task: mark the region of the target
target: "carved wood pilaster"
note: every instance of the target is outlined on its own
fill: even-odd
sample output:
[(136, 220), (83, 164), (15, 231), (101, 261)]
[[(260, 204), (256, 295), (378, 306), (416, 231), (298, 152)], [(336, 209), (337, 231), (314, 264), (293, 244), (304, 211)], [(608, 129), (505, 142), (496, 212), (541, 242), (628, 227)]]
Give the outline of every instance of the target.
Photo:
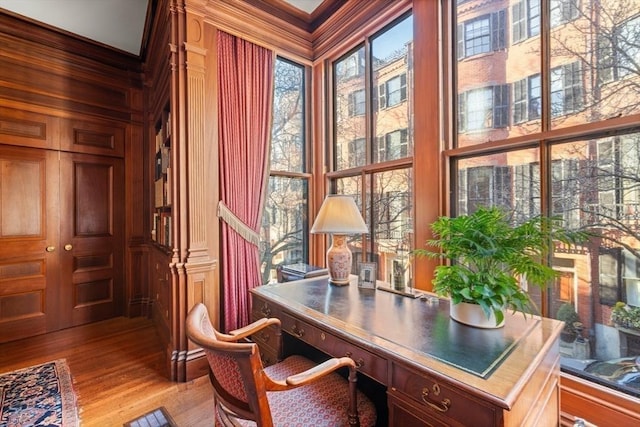
[(175, 198), (172, 206), (174, 246), (171, 267), (172, 276), (171, 317), (170, 371), (172, 379), (179, 381), (189, 380), (203, 373), (206, 360), (187, 339), (185, 325), (186, 314), (195, 303), (202, 302), (209, 307), (214, 319), (218, 317), (219, 298), (217, 272), (217, 240), (211, 239), (210, 229), (218, 225), (212, 208), (217, 200), (217, 181), (212, 179), (211, 169), (217, 171), (216, 157), (212, 147), (216, 147), (216, 142), (207, 136), (207, 81), (207, 50), (205, 41), (203, 17), (183, 2), (174, 0), (171, 9), (172, 18), (171, 59), (171, 101), (172, 123), (175, 147), (172, 153), (172, 182)]
[[(207, 218), (205, 201), (207, 184), (205, 170), (207, 166), (205, 153), (204, 122), (205, 78), (204, 59), (206, 55), (206, 50), (194, 44), (187, 42), (185, 45), (186, 57), (187, 92), (187, 108), (188, 160), (188, 178), (189, 220), (188, 259), (199, 258), (208, 258), (206, 239)], [(189, 18), (191, 26), (200, 25), (196, 20)], [(201, 33), (202, 29), (189, 31)]]

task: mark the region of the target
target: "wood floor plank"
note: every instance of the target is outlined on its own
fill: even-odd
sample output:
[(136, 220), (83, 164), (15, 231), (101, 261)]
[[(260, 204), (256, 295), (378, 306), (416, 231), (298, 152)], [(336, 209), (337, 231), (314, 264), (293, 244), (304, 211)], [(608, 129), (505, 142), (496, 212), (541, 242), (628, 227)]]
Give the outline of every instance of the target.
[(213, 426), (213, 395), (210, 382), (206, 376), (186, 383), (169, 382), (164, 361), (164, 350), (151, 320), (144, 318), (129, 319), (121, 317), (96, 323), (7, 343), (0, 344), (0, 372), (10, 371), (60, 358), (66, 359), (70, 369), (77, 398), (82, 427), (114, 427), (119, 426), (163, 405), (179, 426), (198, 427)]

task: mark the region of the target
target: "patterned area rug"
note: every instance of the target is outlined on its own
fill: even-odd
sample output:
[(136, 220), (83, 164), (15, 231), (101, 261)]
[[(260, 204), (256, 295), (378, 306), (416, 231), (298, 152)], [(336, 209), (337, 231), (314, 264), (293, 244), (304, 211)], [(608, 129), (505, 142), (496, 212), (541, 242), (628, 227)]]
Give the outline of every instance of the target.
[(76, 404), (76, 398), (73, 390), (70, 372), (65, 360), (61, 359), (10, 372), (0, 374), (0, 427), (24, 427), (28, 426), (67, 427), (75, 427), (79, 425)]

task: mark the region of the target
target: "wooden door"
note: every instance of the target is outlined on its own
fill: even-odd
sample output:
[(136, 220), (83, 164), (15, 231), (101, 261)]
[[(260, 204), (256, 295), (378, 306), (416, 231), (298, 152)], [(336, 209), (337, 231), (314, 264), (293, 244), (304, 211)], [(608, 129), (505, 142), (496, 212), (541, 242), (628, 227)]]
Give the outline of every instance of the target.
[(0, 343), (28, 336), (40, 334), (58, 328), (60, 294), (56, 285), (59, 281), (60, 269), (57, 249), (59, 237), (58, 203), (59, 199), (59, 170), (58, 153), (50, 150), (23, 148), (0, 145)]
[(8, 341), (79, 325), (120, 315), (123, 309), (124, 283), (123, 245), (124, 241), (124, 177), (123, 162), (120, 158), (6, 146), (0, 145), (0, 342)]
[(124, 235), (124, 173), (123, 160), (119, 158), (73, 153), (61, 153), (60, 170), (60, 255), (61, 328), (79, 325), (122, 315), (124, 301), (124, 260), (123, 255)]

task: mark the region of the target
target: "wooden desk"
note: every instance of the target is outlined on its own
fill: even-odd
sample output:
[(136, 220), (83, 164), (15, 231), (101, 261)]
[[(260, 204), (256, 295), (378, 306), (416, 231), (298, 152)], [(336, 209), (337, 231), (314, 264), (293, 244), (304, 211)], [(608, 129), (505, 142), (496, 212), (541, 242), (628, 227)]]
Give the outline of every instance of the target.
[[(278, 317), (282, 322), (282, 330), (332, 356), (350, 356), (358, 363), (360, 372), (386, 386), (390, 426), (406, 427), (411, 426), (557, 426), (559, 421), (559, 349), (558, 338), (563, 325), (559, 321), (537, 317), (525, 319), (521, 314), (507, 316), (506, 327), (494, 330), (483, 330), (462, 325), (450, 319), (448, 301), (442, 299), (435, 304), (378, 290), (360, 289), (354, 280), (350, 286), (338, 287), (330, 285), (325, 277), (262, 286), (252, 290), (253, 318)], [(268, 332), (252, 338), (259, 344), (266, 364), (275, 361), (274, 334)]]

